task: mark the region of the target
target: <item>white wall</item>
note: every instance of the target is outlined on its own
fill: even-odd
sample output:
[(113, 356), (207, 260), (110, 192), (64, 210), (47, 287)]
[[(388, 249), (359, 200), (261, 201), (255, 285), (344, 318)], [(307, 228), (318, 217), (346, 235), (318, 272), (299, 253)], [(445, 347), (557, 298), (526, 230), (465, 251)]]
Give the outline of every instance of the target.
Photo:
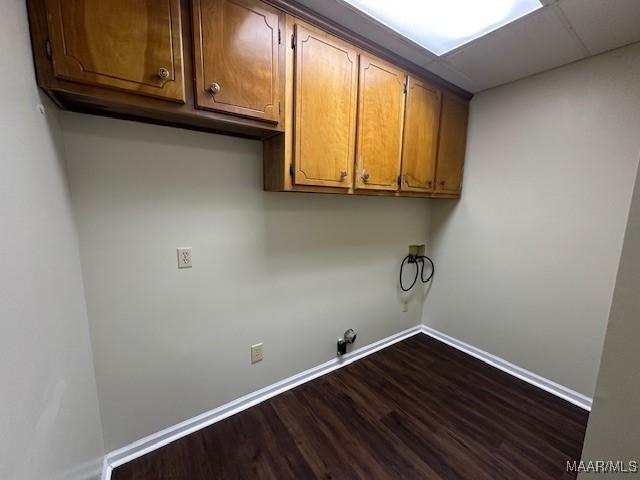
[(461, 201), (433, 202), (432, 239), (437, 274), (423, 313), (426, 324), (585, 394), (593, 395), (601, 349), (611, 301), (640, 144), (640, 43), (479, 94), (472, 100), (463, 193)]
[(2, 260), (0, 289), (0, 478), (8, 480), (83, 479), (96, 474), (100, 467), (103, 445), (77, 240), (64, 171), (61, 133), (54, 107), (48, 102), (46, 116), (39, 113), (37, 106), (41, 101), (34, 79), (25, 4), (22, 0), (3, 1), (0, 19), (0, 72), (0, 256)]
[[(627, 227), (602, 357), (592, 412), (589, 421), (582, 458), (586, 462), (600, 460), (619, 460), (624, 462), (635, 461), (637, 466), (640, 461), (639, 451), (640, 439), (640, 351), (637, 344), (640, 337), (640, 298), (637, 293), (640, 283), (640, 171), (637, 179)], [(579, 478), (640, 478), (640, 472), (633, 475), (599, 474), (584, 474)]]
[[(349, 327), (357, 328), (360, 347), (421, 322), (421, 301), (415, 297), (404, 314), (398, 298), (397, 279), (399, 264), (411, 242), (426, 242), (429, 225), (429, 200), (263, 192), (261, 142), (68, 113), (63, 118), (73, 202), (77, 218), (106, 446), (113, 449), (335, 357), (335, 340)], [(177, 270), (176, 247), (193, 246), (193, 269)], [(250, 345), (264, 341), (265, 361), (250, 365)]]

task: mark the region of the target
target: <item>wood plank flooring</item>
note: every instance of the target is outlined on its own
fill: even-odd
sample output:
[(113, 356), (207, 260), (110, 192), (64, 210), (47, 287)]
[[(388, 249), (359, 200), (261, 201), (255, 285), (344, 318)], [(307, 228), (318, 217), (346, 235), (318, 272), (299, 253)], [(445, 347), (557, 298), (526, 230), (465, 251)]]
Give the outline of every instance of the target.
[(587, 412), (425, 335), (419, 334), (329, 374), (298, 387), (115, 469), (112, 480), (312, 479), (442, 479), (497, 480), (501, 479), (562, 480), (575, 478), (575, 474), (566, 472), (567, 460), (579, 460), (588, 416)]

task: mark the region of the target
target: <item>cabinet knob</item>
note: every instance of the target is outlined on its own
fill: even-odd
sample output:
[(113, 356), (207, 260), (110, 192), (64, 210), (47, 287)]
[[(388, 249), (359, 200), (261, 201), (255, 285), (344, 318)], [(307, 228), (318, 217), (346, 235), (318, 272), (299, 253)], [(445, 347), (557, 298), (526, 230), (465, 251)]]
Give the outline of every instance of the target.
[(344, 180), (347, 176), (348, 175), (347, 171), (340, 171), (340, 176), (341, 180)]
[(433, 183), (430, 179), (428, 182), (427, 180), (427, 187), (431, 187)]
[(164, 68), (160, 68), (157, 74), (157, 76), (161, 79), (165, 80), (169, 78), (170, 74), (169, 70), (163, 67)]
[(212, 94), (214, 95), (220, 92), (221, 88), (219, 84), (214, 82), (214, 83), (211, 84), (209, 89)]
[(439, 184), (441, 186), (445, 186), (446, 182), (443, 180), (444, 181), (440, 181)]
[(370, 176), (370, 174), (365, 170), (364, 169), (361, 175), (361, 179), (365, 182), (367, 182)]

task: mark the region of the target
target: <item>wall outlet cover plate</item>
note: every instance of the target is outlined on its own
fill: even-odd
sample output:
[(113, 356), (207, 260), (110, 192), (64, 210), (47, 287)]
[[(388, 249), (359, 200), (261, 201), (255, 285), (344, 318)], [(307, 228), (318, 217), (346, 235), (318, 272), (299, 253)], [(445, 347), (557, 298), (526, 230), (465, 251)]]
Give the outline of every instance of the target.
[(259, 362), (263, 360), (263, 344), (262, 342), (251, 346), (251, 363), (253, 364)]
[(413, 256), (414, 257), (424, 256), (426, 248), (425, 244), (412, 244), (414, 245), (409, 245), (409, 255)]
[(182, 247), (177, 249), (177, 253), (178, 267), (179, 269), (188, 268), (192, 267), (192, 247)]

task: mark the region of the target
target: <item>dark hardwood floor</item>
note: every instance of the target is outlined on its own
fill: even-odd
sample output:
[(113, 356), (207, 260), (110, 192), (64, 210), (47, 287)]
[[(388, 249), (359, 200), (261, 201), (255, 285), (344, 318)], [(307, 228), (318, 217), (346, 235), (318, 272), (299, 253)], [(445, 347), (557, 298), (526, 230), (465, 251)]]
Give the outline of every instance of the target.
[(450, 479), (489, 480), (507, 479), (560, 480), (575, 478), (575, 474), (566, 472), (566, 460), (579, 460), (588, 416), (587, 412), (429, 337), (419, 334), (336, 371), (291, 390), (115, 469), (112, 480), (311, 479)]

